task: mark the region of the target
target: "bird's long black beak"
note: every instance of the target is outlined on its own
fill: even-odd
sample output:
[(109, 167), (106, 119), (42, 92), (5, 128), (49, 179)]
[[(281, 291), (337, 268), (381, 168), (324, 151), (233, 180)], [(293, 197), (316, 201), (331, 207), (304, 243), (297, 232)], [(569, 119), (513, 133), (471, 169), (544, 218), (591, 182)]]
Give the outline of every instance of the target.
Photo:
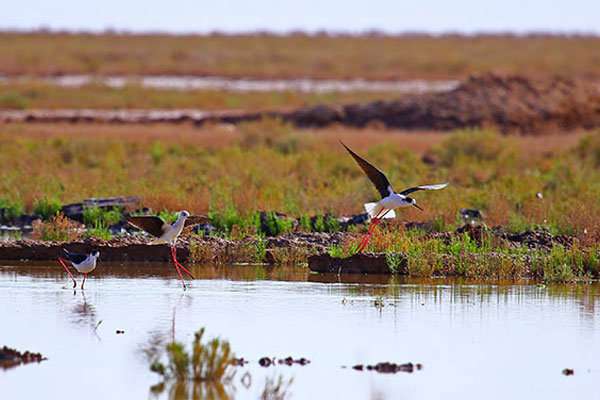
[(421, 211), (424, 211), (423, 208), (422, 208), (418, 205), (416, 203), (412, 203), (414, 204), (412, 205)]

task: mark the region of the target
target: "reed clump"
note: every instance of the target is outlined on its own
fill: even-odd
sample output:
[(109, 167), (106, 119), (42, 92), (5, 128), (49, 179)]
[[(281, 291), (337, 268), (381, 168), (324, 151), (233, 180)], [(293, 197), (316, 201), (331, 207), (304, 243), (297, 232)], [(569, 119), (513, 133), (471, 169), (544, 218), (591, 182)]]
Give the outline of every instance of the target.
[(47, 221), (37, 220), (33, 222), (33, 226), (32, 239), (50, 241), (71, 242), (80, 239), (83, 235), (83, 230), (79, 224), (67, 218), (61, 213), (59, 213)]

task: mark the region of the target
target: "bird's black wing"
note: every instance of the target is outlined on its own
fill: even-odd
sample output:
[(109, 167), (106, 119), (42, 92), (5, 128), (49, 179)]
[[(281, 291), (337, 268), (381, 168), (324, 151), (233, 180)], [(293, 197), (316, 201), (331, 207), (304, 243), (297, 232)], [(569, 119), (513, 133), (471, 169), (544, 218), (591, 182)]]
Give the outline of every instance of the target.
[(411, 193), (422, 190), (439, 190), (443, 189), (448, 186), (448, 183), (444, 183), (440, 184), (424, 185), (408, 188), (398, 194), (400, 194), (405, 196)]
[(200, 224), (205, 224), (210, 222), (208, 216), (204, 215), (190, 215), (185, 221), (184, 227), (186, 228), (192, 226)]
[(164, 232), (168, 227), (169, 225), (163, 221), (161, 217), (155, 216), (127, 216), (127, 222), (131, 225), (148, 233), (158, 238), (162, 236)]
[(79, 264), (83, 262), (84, 260), (88, 258), (88, 255), (86, 254), (70, 253), (67, 249), (63, 249), (65, 255), (69, 261), (75, 264)]
[(340, 142), (346, 149), (355, 160), (365, 173), (374, 185), (380, 194), (382, 198), (387, 197), (390, 193), (391, 185), (385, 174), (365, 160), (359, 156), (344, 144), (341, 140)]

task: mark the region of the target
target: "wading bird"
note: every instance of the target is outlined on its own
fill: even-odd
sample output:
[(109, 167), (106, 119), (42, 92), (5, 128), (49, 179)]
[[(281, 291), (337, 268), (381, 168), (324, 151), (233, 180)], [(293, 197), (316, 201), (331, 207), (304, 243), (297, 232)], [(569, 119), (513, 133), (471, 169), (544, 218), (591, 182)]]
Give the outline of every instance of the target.
[(88, 254), (84, 254), (72, 253), (65, 249), (63, 249), (66, 259), (66, 260), (61, 257), (58, 258), (59, 263), (63, 266), (69, 276), (73, 281), (73, 288), (76, 288), (76, 281), (67, 266), (67, 259), (78, 272), (83, 274), (84, 277), (81, 286), (82, 291), (86, 280), (88, 273), (92, 272), (96, 267), (97, 260), (100, 254), (99, 251), (95, 250)]
[(127, 222), (131, 225), (148, 233), (156, 238), (151, 244), (169, 244), (171, 249), (171, 257), (185, 291), (186, 285), (181, 270), (182, 270), (193, 279), (195, 279), (191, 272), (177, 261), (175, 243), (183, 230), (190, 215), (188, 211), (183, 210), (179, 212), (177, 220), (172, 224), (167, 223), (161, 218), (157, 216), (131, 216), (127, 218)]
[(393, 189), (385, 174), (364, 159), (359, 156), (342, 142), (340, 142), (346, 149), (358, 164), (377, 189), (381, 197), (380, 201), (363, 204), (365, 209), (371, 219), (371, 222), (367, 233), (363, 238), (359, 246), (358, 252), (362, 252), (366, 247), (375, 228), (383, 218), (395, 218), (395, 214), (394, 209), (404, 207), (413, 206), (422, 211), (422, 208), (416, 204), (416, 200), (407, 195), (417, 191), (426, 190), (439, 190), (446, 187), (448, 183), (424, 185), (409, 188), (397, 193)]

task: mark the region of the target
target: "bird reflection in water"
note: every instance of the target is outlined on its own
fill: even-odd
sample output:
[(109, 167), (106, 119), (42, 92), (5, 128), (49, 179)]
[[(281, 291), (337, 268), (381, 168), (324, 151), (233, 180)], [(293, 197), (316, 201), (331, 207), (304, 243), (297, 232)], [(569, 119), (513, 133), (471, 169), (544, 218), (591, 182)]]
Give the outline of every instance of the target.
[[(102, 322), (102, 320), (98, 321), (97, 314), (95, 306), (87, 301), (85, 292), (80, 290), (82, 300), (77, 303), (72, 309), (70, 315), (70, 320), (75, 324), (83, 326), (89, 326), (94, 332), (97, 337), (97, 329)], [(75, 291), (74, 293), (75, 297), (77, 295)]]

